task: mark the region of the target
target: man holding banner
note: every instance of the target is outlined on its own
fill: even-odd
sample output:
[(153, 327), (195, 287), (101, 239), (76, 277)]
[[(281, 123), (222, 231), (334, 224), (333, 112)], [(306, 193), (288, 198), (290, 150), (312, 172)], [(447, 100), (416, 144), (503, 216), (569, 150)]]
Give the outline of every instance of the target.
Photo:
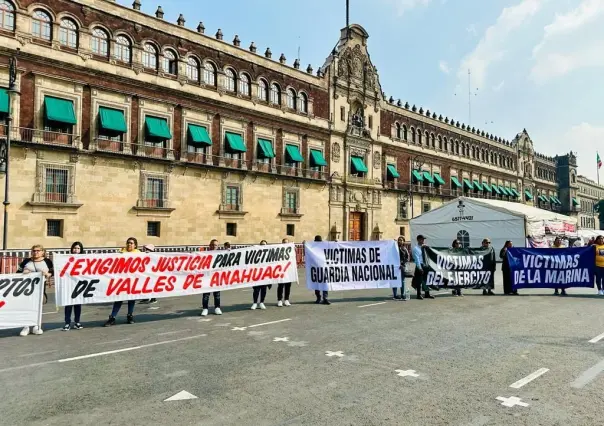
[(425, 293), (425, 298), (431, 299), (436, 298), (430, 294), (429, 287), (425, 283), (425, 278), (424, 274), (425, 268), (423, 252), (425, 241), (424, 235), (418, 235), (416, 239), (417, 239), (417, 245), (412, 249), (412, 253), (415, 264), (415, 269), (414, 276), (412, 282), (412, 287), (416, 289), (417, 293), (417, 300), (423, 300), (424, 298), (421, 294), (423, 286)]

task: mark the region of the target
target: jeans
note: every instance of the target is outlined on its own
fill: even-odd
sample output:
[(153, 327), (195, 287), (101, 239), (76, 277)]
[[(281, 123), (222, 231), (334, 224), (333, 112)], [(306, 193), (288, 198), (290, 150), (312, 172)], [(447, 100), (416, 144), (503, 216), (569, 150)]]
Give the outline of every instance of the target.
[[(121, 301), (116, 301), (118, 302), (114, 302), (113, 308), (111, 314), (111, 316), (115, 318), (119, 312), (122, 306), (123, 302)], [(127, 308), (128, 315), (132, 316), (134, 311), (135, 305), (136, 300), (130, 300), (127, 302), (128, 306), (128, 310)]]
[[(277, 293), (277, 299), (280, 300), (289, 300), (291, 287), (291, 283), (285, 283), (281, 284), (278, 284)], [(284, 297), (283, 293), (285, 289), (285, 295)]]
[(71, 322), (71, 316), (73, 310), (75, 314), (74, 320), (75, 324), (80, 322), (81, 311), (82, 305), (76, 305), (70, 306), (72, 305), (68, 306), (65, 306), (64, 313), (65, 311), (65, 324), (70, 324)]
[[(401, 280), (401, 297), (405, 298), (405, 283), (404, 268), (403, 270)], [(393, 296), (393, 297), (397, 297), (398, 292), (398, 288), (394, 287), (396, 288), (392, 288)]]
[[(321, 298), (321, 291), (317, 290), (315, 290), (315, 295), (318, 300), (322, 299)], [(326, 300), (328, 296), (328, 291), (324, 291), (322, 292), (323, 296), (323, 299)]]
[[(208, 309), (209, 307), (209, 303), (210, 293), (204, 293), (202, 297), (202, 309)], [(220, 292), (213, 292), (214, 302), (214, 307), (216, 308), (220, 308)]]
[[(254, 286), (253, 289), (253, 303), (264, 303), (267, 292), (267, 287), (266, 285), (263, 285), (259, 286)], [(259, 298), (260, 295), (260, 300)]]
[(600, 290), (604, 289), (604, 267), (597, 267), (596, 265), (595, 269), (596, 285), (598, 290)]

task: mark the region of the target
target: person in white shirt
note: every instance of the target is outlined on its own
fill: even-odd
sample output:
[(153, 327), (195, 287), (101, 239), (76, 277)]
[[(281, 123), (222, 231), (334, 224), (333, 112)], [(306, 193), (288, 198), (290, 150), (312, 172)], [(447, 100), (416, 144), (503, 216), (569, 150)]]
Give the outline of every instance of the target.
[[(26, 259), (20, 264), (17, 272), (25, 274), (41, 272), (45, 279), (45, 285), (49, 285), (49, 281), (54, 274), (54, 267), (52, 261), (46, 257), (46, 251), (42, 245), (34, 245), (31, 249), (31, 257)], [(35, 326), (31, 327), (31, 333), (35, 335), (39, 335), (43, 334), (42, 326)], [(26, 336), (30, 334), (30, 327), (28, 326), (22, 329), (19, 336)], [(46, 291), (44, 288), (44, 303), (46, 303), (47, 299)]]

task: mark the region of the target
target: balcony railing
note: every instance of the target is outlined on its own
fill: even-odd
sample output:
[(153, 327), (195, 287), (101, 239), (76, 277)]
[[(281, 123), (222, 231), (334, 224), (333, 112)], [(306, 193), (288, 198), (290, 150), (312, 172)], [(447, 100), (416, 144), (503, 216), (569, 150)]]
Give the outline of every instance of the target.
[(173, 149), (166, 148), (160, 144), (131, 144), (132, 154), (141, 157), (153, 158), (164, 159), (175, 159)]
[(226, 212), (241, 212), (243, 211), (242, 204), (224, 203), (219, 205), (219, 211)]
[(90, 146), (90, 150), (96, 151), (107, 152), (126, 153), (131, 154), (131, 144), (121, 141), (117, 141), (100, 138), (95, 138), (92, 142)]
[(374, 185), (378, 184), (375, 178), (371, 178), (364, 176), (348, 175), (345, 180), (349, 183), (353, 183), (367, 185)]
[(34, 193), (32, 202), (37, 203), (45, 203), (68, 204), (75, 204), (76, 200), (73, 194), (69, 193), (66, 189), (65, 191), (51, 192), (38, 192)]
[(295, 215), (299, 214), (299, 210), (300, 211), (298, 207), (282, 207), (281, 210), (281, 215)]
[[(11, 141), (31, 143), (59, 146), (79, 147), (79, 136), (73, 134), (26, 128), (14, 127), (10, 127), (10, 137)], [(5, 125), (0, 126), (0, 137), (5, 137), (7, 134)]]
[(163, 208), (169, 208), (169, 201), (166, 199), (141, 199), (137, 200), (137, 207), (142, 208), (151, 208), (149, 209), (156, 208), (160, 209)]

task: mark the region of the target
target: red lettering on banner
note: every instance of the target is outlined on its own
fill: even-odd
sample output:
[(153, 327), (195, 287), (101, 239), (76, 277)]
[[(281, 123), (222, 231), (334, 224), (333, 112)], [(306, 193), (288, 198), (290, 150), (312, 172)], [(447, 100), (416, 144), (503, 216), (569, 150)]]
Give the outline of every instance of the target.
[(84, 259), (80, 258), (76, 260), (71, 270), (70, 275), (72, 276), (76, 276), (80, 275), (80, 273), (79, 269), (82, 267), (86, 260)]
[(64, 267), (61, 271), (60, 273), (60, 277), (64, 277), (65, 274), (67, 270), (71, 264), (74, 260), (74, 257), (70, 257), (68, 260), (68, 261)]
[(120, 284), (122, 279), (112, 279), (114, 278), (110, 279), (107, 289), (106, 295), (109, 296), (110, 296), (116, 291)]
[(285, 267), (283, 271), (283, 273), (280, 278), (285, 278), (285, 275), (287, 271), (291, 265), (291, 262), (288, 262)]
[(82, 275), (94, 275), (96, 272), (93, 271), (92, 268), (96, 263), (98, 259), (78, 259), (72, 270), (72, 275), (78, 275), (76, 272), (76, 268), (80, 262), (81, 261), (85, 262), (86, 264), (83, 271), (82, 270)]
[(264, 271), (263, 275), (262, 276), (262, 280), (271, 279), (273, 278), (272, 274), (273, 274), (272, 268), (271, 266), (267, 266)]
[(201, 289), (202, 287), (201, 283), (203, 278), (204, 274), (197, 274), (195, 275), (191, 274), (186, 277), (183, 285), (183, 289), (186, 290), (190, 287), (192, 286), (192, 288), (197, 289)]
[(241, 274), (241, 282), (250, 282), (250, 281), (252, 278), (252, 273), (254, 269), (253, 268), (251, 269), (247, 269), (242, 271)]

